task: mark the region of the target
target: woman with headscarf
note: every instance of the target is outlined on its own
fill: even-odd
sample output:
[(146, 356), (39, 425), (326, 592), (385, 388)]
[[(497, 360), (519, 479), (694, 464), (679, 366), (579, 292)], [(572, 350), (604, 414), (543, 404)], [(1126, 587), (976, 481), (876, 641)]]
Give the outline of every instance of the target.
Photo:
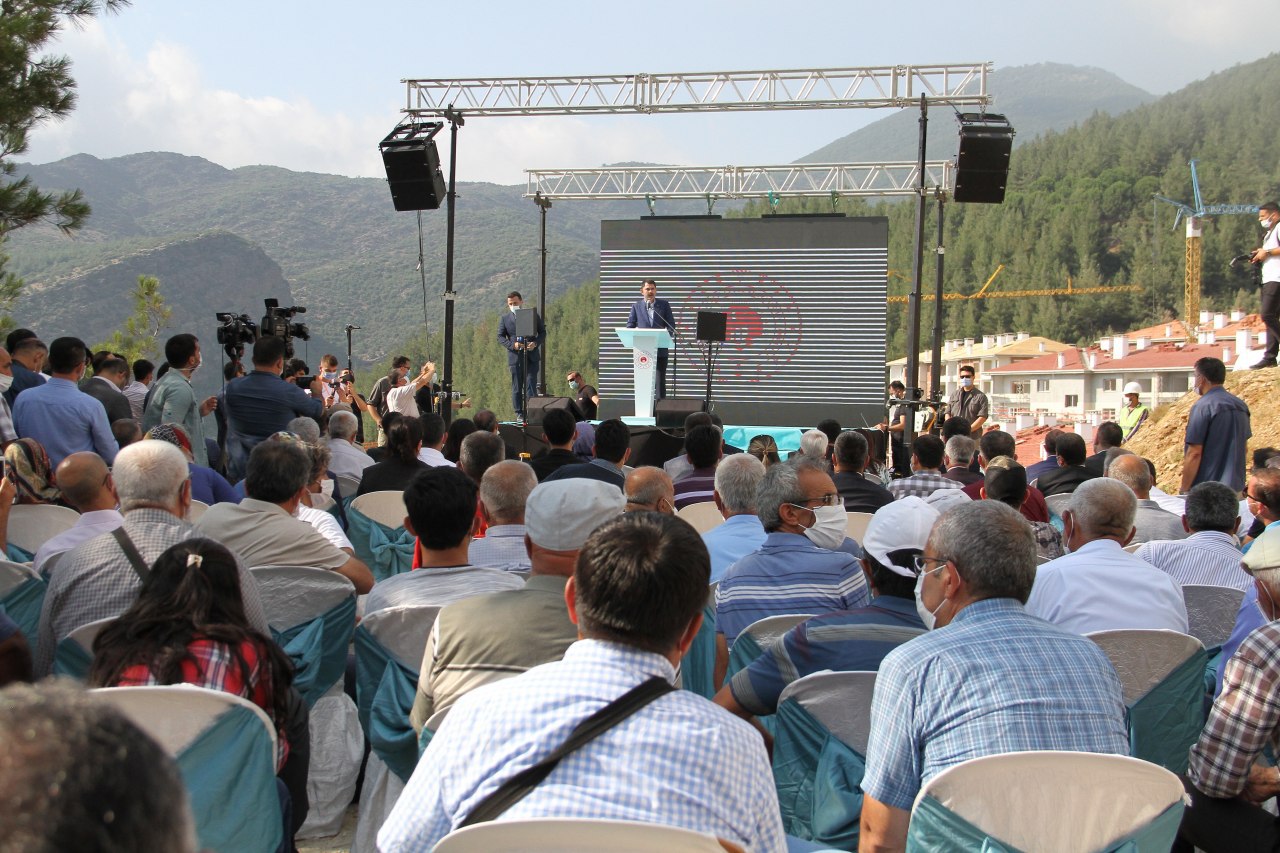
[(8, 445), (5, 450), (6, 475), (17, 488), (16, 504), (54, 504), (65, 505), (55, 482), (48, 455), (42, 445), (33, 438), (20, 438)]

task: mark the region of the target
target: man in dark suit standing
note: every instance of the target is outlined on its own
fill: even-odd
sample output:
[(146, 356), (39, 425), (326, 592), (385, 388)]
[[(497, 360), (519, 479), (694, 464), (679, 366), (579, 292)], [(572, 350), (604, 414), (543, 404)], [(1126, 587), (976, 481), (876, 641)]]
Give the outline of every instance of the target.
[[(665, 329), (674, 335), (675, 331), (675, 321), (668, 301), (656, 298), (657, 286), (653, 279), (647, 279), (642, 282), (642, 298), (632, 305), (626, 328), (656, 328)], [(661, 347), (657, 353), (657, 399), (666, 397), (666, 372), (669, 350)]]
[[(511, 291), (507, 297), (508, 314), (501, 318), (497, 335), (499, 342), (508, 350), (508, 364), (511, 376), (512, 400), (517, 419), (524, 420), (525, 414), (521, 393), (521, 374), (527, 367), (527, 373), (524, 377), (525, 399), (536, 397), (536, 380), (538, 375), (540, 350), (538, 349), (545, 339), (546, 331), (541, 317), (538, 317), (537, 336), (520, 338), (516, 334), (516, 311), (522, 307), (523, 301), (519, 291)], [(527, 359), (522, 359), (522, 354), (527, 354)]]
[(129, 363), (109, 354), (97, 360), (94, 376), (84, 381), (80, 390), (103, 403), (110, 424), (122, 419), (132, 419), (132, 409), (122, 391), (123, 384), (127, 381), (129, 374)]

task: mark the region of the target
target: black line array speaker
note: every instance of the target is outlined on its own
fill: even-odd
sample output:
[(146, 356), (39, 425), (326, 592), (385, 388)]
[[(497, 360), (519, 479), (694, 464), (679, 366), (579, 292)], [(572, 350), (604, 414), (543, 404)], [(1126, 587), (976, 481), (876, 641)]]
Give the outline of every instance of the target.
[(540, 397), (535, 396), (528, 399), (527, 403), (526, 418), (527, 425), (531, 427), (541, 427), (546, 412), (555, 409), (562, 409), (568, 411), (573, 415), (575, 422), (582, 422), (585, 418), (575, 399), (567, 397), (554, 397), (550, 396)]
[(727, 314), (722, 312), (704, 311), (697, 311), (697, 325), (696, 340), (703, 342), (724, 342), (727, 338)]
[(696, 412), (705, 411), (705, 401), (697, 398), (663, 398), (655, 402), (655, 425), (660, 428), (682, 428), (687, 416)]
[(434, 141), (411, 140), (398, 144), (386, 144), (380, 146), (395, 211), (431, 210), (439, 208), (446, 198), (446, 184), (440, 168), (439, 155)]
[(959, 114), (960, 130), (959, 151), (957, 156), (954, 198), (955, 202), (980, 203), (1000, 203), (1004, 200), (1014, 132), (1004, 116), (996, 114), (968, 114)]

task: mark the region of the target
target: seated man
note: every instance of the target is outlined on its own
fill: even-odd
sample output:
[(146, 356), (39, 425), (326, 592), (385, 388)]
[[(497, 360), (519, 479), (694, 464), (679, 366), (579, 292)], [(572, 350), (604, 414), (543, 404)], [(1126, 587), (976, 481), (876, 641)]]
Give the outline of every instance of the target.
[(674, 486), (675, 506), (677, 510), (693, 503), (708, 502), (713, 499), (715, 469), (722, 456), (722, 442), (720, 430), (713, 426), (699, 426), (690, 431), (685, 440), (685, 453), (691, 468)]
[(763, 463), (751, 454), (741, 453), (723, 459), (716, 469), (714, 496), (715, 503), (724, 519), (723, 523), (701, 535), (711, 557), (711, 581), (719, 582), (729, 567), (742, 558), (757, 551), (765, 542), (766, 534), (757, 511), (756, 491), (766, 471)]
[(1144, 543), (1159, 540), (1172, 540), (1183, 539), (1187, 535), (1180, 517), (1161, 508), (1150, 496), (1153, 480), (1146, 460), (1136, 455), (1129, 454), (1117, 457), (1105, 469), (1105, 476), (1123, 483), (1133, 491), (1137, 499), (1137, 508), (1134, 521), (1135, 533), (1132, 543)]
[[(385, 852), (429, 850), (511, 777), (533, 766), (562, 744), (574, 726), (641, 684), (657, 678), (669, 683), (699, 630), (709, 582), (709, 559), (695, 531), (683, 521), (656, 513), (625, 514), (597, 529), (585, 542), (564, 592), (568, 611), (582, 639), (569, 648), (563, 659), (467, 694), (456, 703), (431, 742), (378, 837), (378, 849)], [(779, 851), (785, 847), (771, 768), (760, 737), (750, 726), (689, 691), (673, 690), (658, 697), (561, 760), (549, 779), (500, 814), (498, 821), (540, 817), (619, 819), (673, 825), (709, 834), (753, 851)]]
[(1016, 511), (996, 501), (982, 500), (954, 508), (937, 520), (918, 565), (920, 572), (916, 596), (929, 632), (892, 650), (881, 664), (874, 692), (865, 776), (860, 845), (861, 850), (903, 850), (913, 801), (923, 784), (941, 772), (968, 759), (1013, 751), (1054, 750), (1128, 754), (1129, 746), (1120, 681), (1106, 655), (1092, 641), (1030, 617), (1023, 607), (1036, 576), (1036, 544), (1030, 527)]
[(1040, 475), (1033, 484), (1047, 497), (1058, 494), (1071, 494), (1083, 483), (1102, 475), (1095, 474), (1085, 466), (1086, 456), (1086, 446), (1083, 438), (1079, 434), (1063, 432), (1058, 438), (1056, 444), (1059, 467)]
[[(64, 553), (52, 574), (42, 607), (35, 668), (37, 678), (50, 674), (57, 643), (79, 627), (95, 621), (119, 616), (133, 603), (142, 584), (141, 576), (158, 556), (174, 544), (207, 535), (185, 520), (191, 503), (189, 475), (186, 458), (178, 448), (164, 441), (144, 441), (127, 447), (118, 454), (112, 476), (125, 522), (117, 530), (99, 535)], [(246, 616), (255, 629), (270, 637), (256, 583), (243, 562), (238, 560), (241, 591)], [(117, 536), (122, 530), (144, 565), (136, 566)]]
[(939, 513), (919, 498), (909, 497), (890, 503), (877, 511), (867, 528), (861, 565), (873, 598), (865, 607), (828, 613), (810, 618), (785, 633), (770, 651), (739, 672), (717, 694), (713, 701), (742, 718), (776, 713), (781, 692), (794, 680), (819, 671), (876, 671), (887, 652), (925, 631), (915, 605), (915, 558), (920, 555)]
[(563, 466), (545, 477), (543, 483), (566, 478), (586, 478), (608, 482), (622, 489), (625, 482), (625, 473), (622, 469), (630, 453), (630, 430), (621, 419), (610, 419), (600, 423), (595, 429), (592, 462)]
[(867, 479), (864, 474), (869, 455), (869, 448), (866, 438), (855, 430), (840, 434), (835, 441), (832, 456), (834, 467), (833, 481), (844, 502), (846, 512), (860, 512), (873, 513), (893, 500), (893, 496), (880, 484)]
[[(978, 461), (984, 473), (991, 461), (1002, 456), (1016, 459), (1016, 442), (1013, 435), (998, 429), (992, 429), (984, 433), (979, 441)], [(1029, 483), (1035, 479), (1031, 472), (1035, 465), (1026, 469), (1026, 478), (1028, 482), (1027, 494), (1022, 504), (1018, 509), (1026, 519), (1034, 524), (1049, 521), (1049, 512), (1042, 493)], [(985, 480), (979, 480), (965, 487), (962, 491), (973, 500), (983, 500), (981, 492), (985, 485)]]
[[(671, 478), (673, 483), (677, 483), (686, 476), (692, 469), (685, 451), (663, 463), (663, 469)], [(686, 416), (683, 426), (682, 435), (687, 436), (695, 427), (707, 425), (714, 426), (715, 422), (711, 414), (701, 411), (696, 411)]]
[(99, 456), (90, 452), (79, 452), (66, 457), (56, 470), (55, 477), (64, 499), (81, 514), (75, 525), (45, 541), (37, 550), (31, 565), (40, 572), (49, 559), (99, 535), (117, 529), (123, 522), (123, 517), (117, 509), (119, 501), (107, 466)]
[(551, 409), (544, 414), (542, 424), (544, 435), (550, 447), (549, 451), (531, 459), (529, 463), (540, 482), (544, 480), (552, 473), (562, 467), (582, 462), (572, 450), (577, 433), (576, 424), (572, 414), (562, 409)]
[(335, 475), (360, 480), (363, 475), (364, 469), (374, 464), (374, 460), (361, 448), (356, 445), (354, 440), (357, 433), (358, 419), (352, 412), (336, 411), (330, 417), (328, 425), (328, 446), (331, 454), (329, 470)]
[(621, 513), (622, 496), (609, 484), (588, 481), (580, 484), (563, 482), (540, 485), (531, 492), (525, 512), (526, 524), (522, 542), (532, 567), (528, 581), (521, 588), (470, 597), (444, 607), (434, 621), (423, 660), (411, 720), (418, 732), (434, 713), (450, 708), (458, 698), (476, 687), (522, 673), (537, 665), (560, 659), (578, 635), (565, 607), (564, 588), (583, 543), (595, 528)]
[(442, 451), (447, 438), (447, 427), (443, 419), (439, 414), (427, 413), (419, 418), (422, 428), (422, 437), (421, 448), (418, 455), (418, 460), (431, 467), (454, 467), (454, 463), (445, 458)]
[[(1019, 511), (1025, 505), (1028, 488), (1025, 469), (1010, 456), (999, 456), (987, 463), (978, 498), (1000, 501)], [(1038, 556), (1049, 561), (1065, 555), (1061, 533), (1049, 522), (1030, 521), (1036, 537)]]
[(1243, 590), (1254, 589), (1254, 584), (1250, 575), (1241, 569), (1241, 555), (1235, 536), (1240, 523), (1238, 502), (1235, 493), (1226, 485), (1215, 482), (1205, 482), (1193, 487), (1185, 500), (1186, 513), (1181, 519), (1185, 530), (1191, 535), (1182, 540), (1148, 542), (1134, 552), (1136, 556), (1168, 574), (1181, 585), (1196, 584), (1232, 587)]
[(958, 490), (963, 488), (963, 484), (955, 480), (946, 478), (942, 473), (945, 455), (943, 442), (934, 435), (924, 434), (916, 437), (911, 446), (911, 468), (913, 472), (911, 476), (891, 482), (887, 489), (896, 500), (908, 496), (915, 496), (927, 500), (936, 492), (943, 490)]
[(424, 470), (403, 490), (407, 514), (404, 523), (406, 530), (417, 537), (414, 564), (420, 568), (379, 581), (366, 599), (365, 615), (389, 607), (410, 604), (445, 605), (472, 595), (519, 588), (525, 583), (520, 576), (507, 572), (472, 566), (468, 561), (468, 551), (476, 521), (477, 485), (459, 468), (439, 466)]
[(304, 566), (335, 571), (351, 580), (359, 594), (367, 593), (375, 582), (369, 568), (355, 556), (336, 547), (311, 525), (295, 517), (297, 507), (308, 492), (312, 470), (311, 455), (303, 443), (291, 437), (287, 440), (266, 440), (254, 447), (249, 457), (245, 487), (246, 497), (238, 504), (222, 502), (212, 505), (199, 520), (197, 528), (236, 553), (251, 566)]
[(982, 479), (982, 475), (976, 470), (977, 442), (967, 435), (956, 435), (947, 439), (944, 452), (944, 477), (960, 482), (964, 487)]
[(485, 537), (471, 540), (468, 552), (468, 561), (471, 565), (508, 571), (530, 571), (531, 565), (525, 544), (526, 532), (526, 503), (537, 484), (536, 476), (528, 465), (520, 461), (502, 460), (486, 470), (480, 480), (480, 511), (486, 527)]
[(675, 500), (674, 487), (670, 478), (662, 469), (650, 466), (642, 466), (633, 469), (627, 476), (624, 484), (625, 504), (625, 512), (641, 512), (646, 511), (675, 514)]
[(1123, 442), (1123, 431), (1117, 423), (1108, 421), (1099, 425), (1094, 436), (1093, 447), (1094, 453), (1085, 459), (1085, 467), (1097, 477), (1107, 476), (1106, 463), (1107, 451), (1113, 448), (1119, 448)]
[(1034, 586), (1026, 603), (1027, 612), (1077, 634), (1116, 629), (1167, 629), (1188, 633), (1188, 617), (1180, 586), (1168, 575), (1122, 549), (1132, 538), (1136, 500), (1131, 490), (1116, 480), (1096, 477), (1078, 486), (1063, 514), (1063, 541), (1070, 553), (1037, 567)]

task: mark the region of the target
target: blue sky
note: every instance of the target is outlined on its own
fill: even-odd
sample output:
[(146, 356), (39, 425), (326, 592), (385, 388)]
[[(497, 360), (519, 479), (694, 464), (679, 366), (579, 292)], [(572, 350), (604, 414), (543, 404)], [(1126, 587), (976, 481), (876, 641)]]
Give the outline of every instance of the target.
[[(1101, 67), (1155, 94), (1164, 94), (1220, 70), (1267, 55), (1269, 41), (1250, 37), (1249, 20), (1275, 18), (1274, 4), (1241, 0), (1084, 0), (1070, 4), (1030, 2), (911, 3), (710, 1), (619, 3), (520, 2), (433, 3), (386, 0), (366, 5), (286, 0), (134, 0), (133, 6), (64, 34), (57, 49), (71, 56), (80, 85), (80, 106), (70, 119), (37, 129), (25, 160), (40, 163), (83, 152), (103, 157), (158, 150), (201, 156), (228, 167), (258, 164), (355, 176), (384, 177), (376, 145), (399, 119), (404, 78), (697, 71), (993, 61), (998, 68), (1049, 61)], [(458, 178), (521, 184), (525, 168), (586, 167), (626, 160), (713, 165), (786, 163), (887, 113), (883, 111), (843, 110), (762, 114), (472, 119), (461, 132)]]

